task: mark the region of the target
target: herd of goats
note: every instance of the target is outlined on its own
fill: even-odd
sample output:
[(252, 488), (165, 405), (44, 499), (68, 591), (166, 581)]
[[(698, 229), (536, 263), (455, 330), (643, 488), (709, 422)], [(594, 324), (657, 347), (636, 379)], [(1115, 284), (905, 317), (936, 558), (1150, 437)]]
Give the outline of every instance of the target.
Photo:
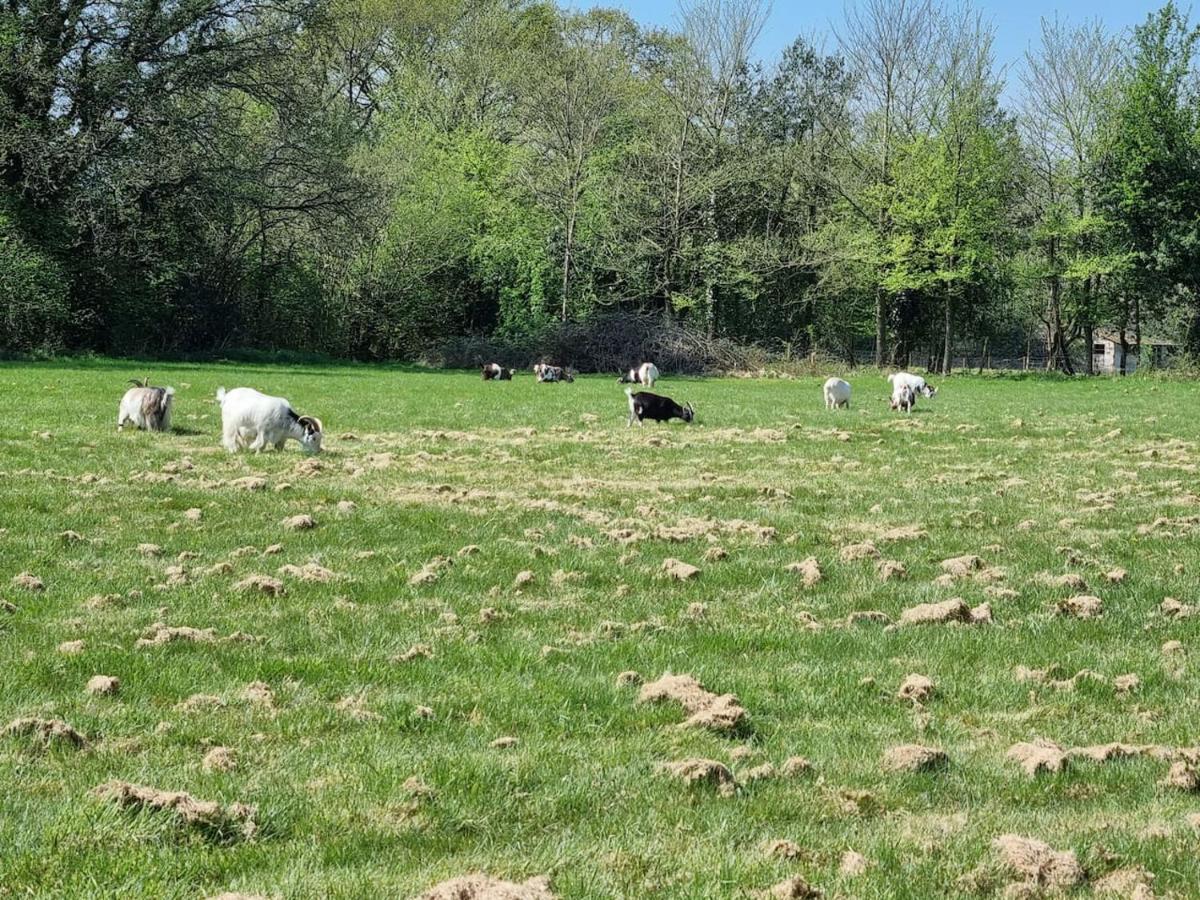
[[(216, 395), (222, 418), (222, 445), (231, 453), (246, 449), (257, 452), (271, 448), (282, 450), (288, 439), (295, 439), (306, 453), (315, 454), (321, 450), (324, 426), (319, 418), (296, 413), (287, 399), (266, 395), (251, 388), (219, 389)], [(148, 380), (134, 381), (121, 400), (117, 422), (118, 431), (130, 424), (141, 430), (170, 431), (174, 391), (172, 387), (150, 386)], [(696, 415), (691, 404), (680, 405), (667, 396), (626, 388), (629, 410), (627, 427), (636, 422), (640, 427), (646, 419), (664, 422), (677, 418), (689, 424)], [(930, 399), (938, 392), (920, 376), (901, 371), (887, 376), (892, 386), (891, 409), (911, 413), (919, 395)], [(852, 386), (843, 379), (832, 377), (823, 384), (823, 395), (827, 409), (849, 408)], [(658, 368), (650, 361), (623, 373), (618, 382), (652, 388), (660, 377)], [(566, 368), (539, 363), (532, 368), (537, 381), (546, 383), (573, 382), (575, 372)], [(514, 371), (489, 362), (482, 366), (483, 381), (504, 381), (513, 379)]]

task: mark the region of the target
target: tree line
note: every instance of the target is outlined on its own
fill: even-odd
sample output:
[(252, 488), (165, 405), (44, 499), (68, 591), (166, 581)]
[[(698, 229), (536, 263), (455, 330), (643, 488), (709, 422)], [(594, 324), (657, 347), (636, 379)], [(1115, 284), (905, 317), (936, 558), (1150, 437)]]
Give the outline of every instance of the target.
[(959, 345), (1024, 336), (1058, 369), (1091, 368), (1091, 343), (1101, 328), (1133, 347), (1149, 332), (1200, 356), (1200, 102), (1195, 25), (1171, 2), (1127, 35), (1109, 33), (1099, 24), (1046, 20), (1024, 59), (1006, 73), (995, 61), (992, 27), (979, 11), (934, 0), (856, 0), (822, 46), (800, 37), (772, 61), (754, 56), (767, 9), (761, 0), (683, 0), (676, 29), (645, 28), (617, 10), (569, 11), (535, 0), (12, 0), (0, 9), (0, 346), (6, 349), (88, 349), (121, 353), (283, 348), (370, 359), (418, 358), (452, 336), (489, 334), (513, 343), (614, 312), (652, 313), (705, 338), (850, 357), (867, 345), (881, 366), (920, 354), (948, 372)]

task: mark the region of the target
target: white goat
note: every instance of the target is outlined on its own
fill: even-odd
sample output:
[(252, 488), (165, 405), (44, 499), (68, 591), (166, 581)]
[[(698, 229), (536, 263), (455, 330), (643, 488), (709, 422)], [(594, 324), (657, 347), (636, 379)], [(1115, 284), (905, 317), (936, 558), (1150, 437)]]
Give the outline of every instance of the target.
[(659, 371), (653, 362), (645, 362), (639, 367), (629, 369), (617, 382), (623, 384), (638, 384), (652, 388), (660, 377)]
[(891, 409), (896, 410), (902, 410), (907, 413), (911, 412), (917, 401), (917, 392), (906, 382), (893, 382), (893, 389), (890, 404)]
[(146, 382), (130, 381), (136, 385), (126, 392), (120, 402), (117, 423), (118, 430), (122, 430), (126, 424), (133, 424), (137, 429), (152, 431), (169, 431), (171, 426), (171, 416), (174, 392), (174, 388), (150, 387), (147, 378)]
[(266, 395), (249, 388), (237, 388), (226, 392), (224, 388), (219, 388), (216, 397), (221, 408), (223, 431), (222, 444), (231, 454), (244, 447), (258, 453), (270, 446), (281, 451), (288, 438), (295, 438), (306, 453), (318, 453), (321, 448), (323, 429), (321, 421), (315, 417), (298, 415), (286, 399)]
[(923, 377), (906, 372), (898, 372), (887, 375), (887, 380), (894, 388), (900, 384), (908, 384), (915, 395), (920, 394), (929, 399), (936, 395), (938, 389), (928, 385)]
[(851, 396), (851, 385), (843, 379), (831, 377), (824, 383), (823, 392), (825, 403), (827, 409), (835, 409), (840, 407), (849, 408)]

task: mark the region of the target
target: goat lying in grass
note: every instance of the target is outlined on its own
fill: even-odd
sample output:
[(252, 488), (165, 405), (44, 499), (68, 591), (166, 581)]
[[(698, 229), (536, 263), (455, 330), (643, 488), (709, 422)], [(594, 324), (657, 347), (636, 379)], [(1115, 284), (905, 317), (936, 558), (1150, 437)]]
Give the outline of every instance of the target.
[(281, 451), (288, 438), (295, 438), (306, 453), (318, 453), (321, 448), (323, 429), (321, 421), (315, 417), (298, 415), (286, 399), (266, 395), (249, 388), (237, 388), (226, 392), (224, 388), (219, 388), (216, 395), (222, 414), (223, 435), (222, 444), (231, 454), (244, 447), (258, 453), (270, 446)]
[(570, 383), (574, 381), (574, 373), (571, 369), (539, 363), (532, 368), (538, 382), (552, 383), (559, 382), (565, 382)]
[(122, 430), (126, 424), (131, 424), (141, 430), (164, 432), (170, 430), (174, 387), (149, 387), (148, 378), (142, 381), (130, 380), (134, 386), (125, 393), (120, 403), (117, 424), (118, 430)]
[(694, 411), (690, 403), (685, 406), (681, 406), (669, 398), (647, 392), (633, 392), (631, 388), (626, 388), (629, 407), (628, 428), (636, 420), (641, 428), (644, 418), (656, 421), (667, 421), (676, 417), (690, 424), (694, 418)]

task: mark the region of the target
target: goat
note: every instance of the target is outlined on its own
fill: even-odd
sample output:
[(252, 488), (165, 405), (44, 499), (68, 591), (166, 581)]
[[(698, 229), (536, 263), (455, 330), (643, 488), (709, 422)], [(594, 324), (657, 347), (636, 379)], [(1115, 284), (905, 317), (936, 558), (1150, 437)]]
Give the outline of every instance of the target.
[(484, 381), (493, 380), (511, 380), (516, 371), (512, 369), (506, 369), (495, 363), (482, 364), (482, 378)]
[(823, 392), (826, 408), (833, 409), (843, 407), (848, 409), (850, 405), (851, 393), (851, 385), (843, 379), (831, 377), (824, 383)]
[(545, 383), (565, 382), (570, 383), (574, 381), (574, 372), (571, 368), (566, 368), (539, 363), (534, 366), (534, 371), (537, 381)]
[(910, 413), (916, 404), (918, 395), (911, 385), (905, 382), (894, 382), (892, 396), (890, 402), (890, 408), (893, 410), (902, 410), (906, 413)]
[(122, 430), (126, 424), (132, 424), (139, 430), (163, 432), (170, 430), (174, 391), (172, 387), (151, 387), (147, 378), (141, 381), (131, 378), (130, 383), (134, 386), (127, 391), (120, 402), (117, 423), (118, 430)]
[(268, 396), (250, 388), (237, 388), (227, 392), (223, 387), (218, 389), (216, 399), (221, 408), (223, 432), (222, 443), (226, 450), (233, 453), (240, 449), (247, 448), (257, 453), (272, 445), (277, 450), (282, 450), (288, 438), (296, 439), (306, 453), (314, 454), (320, 451), (323, 437), (323, 424), (315, 417), (298, 415), (285, 398)]
[(929, 386), (923, 377), (906, 372), (898, 372), (887, 375), (887, 381), (895, 387), (899, 384), (908, 384), (912, 390), (914, 394), (920, 394), (930, 399), (937, 394), (937, 388)]
[(638, 384), (652, 388), (660, 376), (659, 371), (653, 362), (646, 362), (635, 368), (631, 368), (619, 378), (618, 383), (623, 384)]
[(628, 387), (625, 392), (628, 398), (629, 412), (627, 427), (631, 426), (635, 420), (641, 428), (645, 419), (664, 422), (674, 418), (680, 419), (689, 424), (694, 420), (694, 409), (690, 403), (685, 406), (681, 406), (669, 398), (647, 392), (634, 392)]

